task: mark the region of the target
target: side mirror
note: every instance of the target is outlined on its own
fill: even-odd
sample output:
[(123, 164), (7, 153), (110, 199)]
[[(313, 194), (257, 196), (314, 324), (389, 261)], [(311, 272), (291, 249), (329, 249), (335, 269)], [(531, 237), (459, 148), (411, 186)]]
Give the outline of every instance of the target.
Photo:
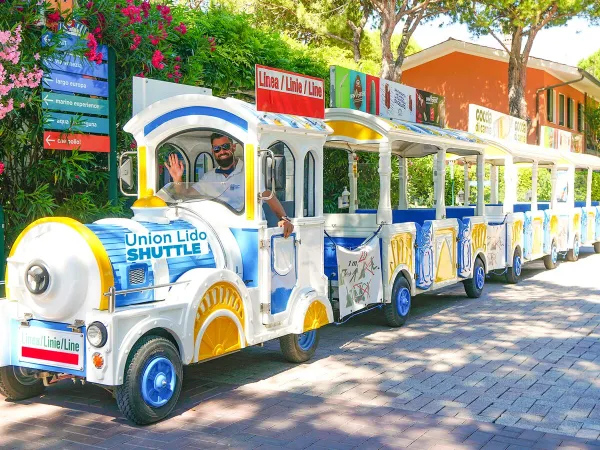
[(132, 157), (137, 156), (137, 152), (123, 152), (119, 158), (119, 185), (121, 193), (125, 196), (133, 197), (137, 196), (137, 189), (135, 185), (135, 171)]

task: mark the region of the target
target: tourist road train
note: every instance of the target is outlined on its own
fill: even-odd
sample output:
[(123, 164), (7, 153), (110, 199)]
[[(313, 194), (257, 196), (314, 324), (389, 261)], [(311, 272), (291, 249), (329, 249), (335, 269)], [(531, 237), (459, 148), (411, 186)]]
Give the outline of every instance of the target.
[[(549, 270), (563, 257), (576, 261), (582, 245), (591, 245), (600, 253), (600, 207), (591, 201), (592, 170), (600, 170), (600, 158), (484, 139), (469, 133), (385, 119), (354, 110), (328, 109), (324, 120), (256, 111), (255, 106), (235, 99), (189, 94), (166, 98), (141, 110), (124, 127), (136, 139), (137, 151), (122, 158), (135, 158), (135, 199), (131, 218), (106, 218), (87, 225), (69, 218), (49, 217), (32, 222), (18, 237), (7, 260), (6, 299), (0, 302), (0, 392), (8, 399), (19, 400), (39, 395), (47, 385), (66, 378), (94, 383), (113, 391), (121, 412), (138, 425), (156, 422), (172, 412), (181, 392), (184, 365), (204, 362), (278, 337), (284, 357), (293, 362), (309, 361), (318, 346), (320, 328), (376, 308), (390, 327), (401, 326), (408, 318), (413, 296), (462, 283), (469, 298), (482, 295), (487, 274), (503, 275), (510, 284), (518, 282), (524, 262), (542, 259)], [(214, 131), (230, 137), (244, 172), (242, 208), (226, 203), (222, 184), (202, 180), (203, 174), (215, 167), (209, 137)], [(435, 208), (410, 208), (408, 198), (408, 159), (435, 155)], [(338, 201), (344, 212), (324, 214), (324, 160), (336, 148), (348, 153), (348, 187)], [(377, 209), (359, 209), (356, 152), (376, 152), (380, 184)], [(467, 175), (465, 205), (445, 205), (446, 162), (465, 167), (476, 165), (476, 203), (470, 206), (468, 190), (474, 188)], [(523, 165), (531, 166), (534, 180), (530, 203), (517, 203), (516, 172)], [(295, 227), (287, 239), (265, 201), (276, 194)], [(537, 202), (537, 170), (550, 170), (553, 189), (550, 202)], [(174, 152), (185, 167), (183, 183), (172, 183), (163, 163)], [(587, 196), (584, 204), (574, 203), (574, 170), (587, 170)], [(400, 182), (392, 184), (392, 158), (398, 158)], [(485, 204), (486, 165), (490, 165), (490, 203)], [(398, 189), (398, 204), (391, 204), (392, 190)], [(500, 173), (504, 179), (503, 199), (499, 198)]]

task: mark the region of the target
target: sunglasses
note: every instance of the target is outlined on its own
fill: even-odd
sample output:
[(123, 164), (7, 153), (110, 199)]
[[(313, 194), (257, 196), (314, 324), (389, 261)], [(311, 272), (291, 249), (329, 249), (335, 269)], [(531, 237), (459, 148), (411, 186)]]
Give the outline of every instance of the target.
[(225, 143), (225, 144), (213, 146), (212, 149), (212, 150), (214, 153), (218, 153), (222, 151), (223, 150), (227, 151), (231, 150), (231, 149), (233, 145), (232, 143)]

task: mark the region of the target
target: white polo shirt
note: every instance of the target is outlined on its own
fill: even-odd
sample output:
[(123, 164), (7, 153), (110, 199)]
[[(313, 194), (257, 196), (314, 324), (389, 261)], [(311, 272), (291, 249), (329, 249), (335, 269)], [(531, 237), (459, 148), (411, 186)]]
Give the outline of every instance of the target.
[(228, 175), (218, 172), (217, 169), (213, 169), (203, 175), (201, 179), (192, 186), (195, 189), (202, 194), (209, 196), (216, 200), (229, 204), (235, 210), (240, 211), (244, 208), (245, 200), (245, 180), (244, 165), (242, 160), (238, 159), (235, 167), (232, 173)]

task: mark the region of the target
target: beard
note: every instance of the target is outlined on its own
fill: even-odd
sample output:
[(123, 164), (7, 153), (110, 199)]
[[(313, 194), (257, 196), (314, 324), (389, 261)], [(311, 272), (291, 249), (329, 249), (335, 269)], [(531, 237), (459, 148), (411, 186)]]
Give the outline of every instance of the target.
[(230, 156), (226, 158), (216, 158), (216, 161), (218, 165), (222, 168), (228, 168), (233, 164), (234, 160), (234, 155), (230, 153)]

